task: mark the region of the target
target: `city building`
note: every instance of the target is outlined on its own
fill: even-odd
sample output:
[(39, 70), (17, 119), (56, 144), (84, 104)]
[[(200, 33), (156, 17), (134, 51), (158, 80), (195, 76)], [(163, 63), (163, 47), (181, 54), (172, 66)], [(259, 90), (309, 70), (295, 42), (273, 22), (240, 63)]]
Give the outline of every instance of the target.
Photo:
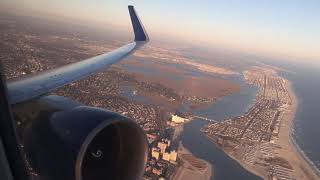
[(158, 142), (158, 146), (156, 147), (160, 148), (160, 152), (163, 153), (165, 153), (167, 147), (167, 143), (163, 142)]
[(151, 144), (157, 137), (156, 135), (151, 134), (147, 134), (147, 138), (149, 143)]
[(162, 159), (166, 161), (170, 161), (170, 153), (165, 152), (164, 154), (163, 152)]
[(151, 156), (157, 160), (159, 160), (160, 154), (159, 150), (160, 152), (159, 148), (152, 148), (152, 151)]
[(167, 139), (166, 139), (165, 143), (166, 142), (168, 147), (170, 147), (171, 143), (171, 141)]
[(177, 115), (172, 115), (172, 117), (171, 121), (178, 124), (181, 123), (183, 123), (188, 120), (188, 119), (181, 117), (180, 117)]
[(145, 169), (146, 172), (153, 170), (151, 169), (153, 168), (149, 165), (147, 165)]
[(176, 162), (177, 158), (177, 152), (175, 151), (171, 151), (170, 154), (170, 161)]
[(163, 169), (161, 168), (153, 168), (152, 172), (157, 175), (161, 175), (163, 173)]
[(166, 152), (162, 154), (162, 159), (169, 162), (176, 162), (177, 158), (177, 152), (173, 150), (174, 151), (169, 152), (171, 153)]

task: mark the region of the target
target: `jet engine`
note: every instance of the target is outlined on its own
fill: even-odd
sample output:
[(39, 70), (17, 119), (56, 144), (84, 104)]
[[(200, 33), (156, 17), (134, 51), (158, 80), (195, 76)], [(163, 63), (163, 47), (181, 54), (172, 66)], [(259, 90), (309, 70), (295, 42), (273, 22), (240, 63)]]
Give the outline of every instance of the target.
[[(134, 180), (142, 177), (147, 159), (147, 143), (144, 131), (140, 127), (140, 126), (128, 118), (112, 112), (103, 109), (78, 105), (71, 105), (69, 104), (77, 104), (68, 102), (68, 108), (61, 108), (60, 104), (69, 100), (65, 98), (57, 96), (53, 96), (48, 98), (42, 98), (32, 105), (37, 106), (38, 112), (30, 112), (33, 119), (24, 129), (23, 138), (24, 149), (31, 171), (39, 175), (42, 180), (104, 180), (108, 179), (117, 180)], [(20, 113), (22, 108), (25, 113), (25, 108), (19, 107), (15, 109)]]

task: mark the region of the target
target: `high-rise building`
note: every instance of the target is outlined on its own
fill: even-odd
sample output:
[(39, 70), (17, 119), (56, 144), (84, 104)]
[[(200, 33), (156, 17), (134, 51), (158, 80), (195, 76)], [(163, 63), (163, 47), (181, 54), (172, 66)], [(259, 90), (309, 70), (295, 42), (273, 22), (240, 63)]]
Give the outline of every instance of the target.
[(171, 151), (170, 154), (170, 161), (176, 162), (177, 158), (177, 152), (175, 151)]
[(160, 154), (159, 150), (160, 152), (159, 148), (152, 148), (151, 156), (156, 159), (159, 160)]
[(165, 153), (167, 146), (168, 145), (164, 142), (158, 142), (158, 146), (156, 147), (160, 148), (160, 152), (163, 153)]
[(170, 147), (171, 141), (169, 140), (167, 140), (167, 144), (169, 148)]
[(162, 158), (162, 159), (166, 161), (170, 161), (170, 153), (165, 153), (167, 152), (163, 153)]

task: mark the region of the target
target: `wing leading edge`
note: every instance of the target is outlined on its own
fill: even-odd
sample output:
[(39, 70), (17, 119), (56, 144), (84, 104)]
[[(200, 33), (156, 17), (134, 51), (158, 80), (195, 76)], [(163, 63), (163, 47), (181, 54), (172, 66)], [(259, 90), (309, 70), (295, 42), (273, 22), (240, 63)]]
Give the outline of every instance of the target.
[(47, 93), (62, 86), (77, 80), (81, 79), (90, 75), (119, 61), (125, 57), (129, 55), (139, 48), (149, 40), (148, 36), (138, 16), (137, 15), (133, 6), (128, 6), (129, 11), (135, 36), (135, 40), (132, 42), (117, 49), (107, 53), (94, 57), (81, 61), (63, 66), (52, 70), (40, 72), (40, 73), (27, 77), (23, 77), (15, 81), (7, 83), (9, 100), (10, 104), (15, 104), (29, 100), (37, 97)]

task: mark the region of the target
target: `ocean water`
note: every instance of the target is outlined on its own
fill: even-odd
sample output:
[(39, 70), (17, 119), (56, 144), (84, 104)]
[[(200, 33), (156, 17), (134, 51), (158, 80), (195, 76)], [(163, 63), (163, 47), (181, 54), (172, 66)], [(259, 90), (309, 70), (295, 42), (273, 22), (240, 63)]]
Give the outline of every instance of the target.
[(291, 81), (293, 89), (297, 97), (298, 101), (298, 108), (295, 117), (294, 122), (293, 137), (299, 147), (298, 148), (302, 150), (304, 155), (310, 160), (313, 167), (316, 168), (317, 173), (319, 174), (320, 166), (320, 105), (320, 67), (312, 66), (301, 66), (297, 64), (283, 64), (279, 65), (288, 69), (293, 72), (280, 73), (280, 75)]
[[(203, 159), (207, 161), (213, 165), (214, 179), (223, 180), (228, 180), (241, 179), (250, 180), (261, 179), (261, 178), (249, 172), (245, 169), (237, 162), (226, 155), (223, 151), (200, 132), (200, 129), (208, 123), (208, 122), (201, 120), (194, 120), (184, 125), (184, 130), (181, 134), (181, 140), (183, 145), (193, 154), (197, 157)], [(241, 84), (241, 88), (240, 92), (227, 96), (221, 99), (214, 104), (208, 107), (197, 110), (194, 113), (214, 119), (220, 121), (226, 118), (230, 118), (235, 116), (239, 116), (247, 111), (249, 107), (253, 102), (258, 89), (252, 86), (246, 85), (241, 76), (237, 77), (233, 77), (233, 80)]]

